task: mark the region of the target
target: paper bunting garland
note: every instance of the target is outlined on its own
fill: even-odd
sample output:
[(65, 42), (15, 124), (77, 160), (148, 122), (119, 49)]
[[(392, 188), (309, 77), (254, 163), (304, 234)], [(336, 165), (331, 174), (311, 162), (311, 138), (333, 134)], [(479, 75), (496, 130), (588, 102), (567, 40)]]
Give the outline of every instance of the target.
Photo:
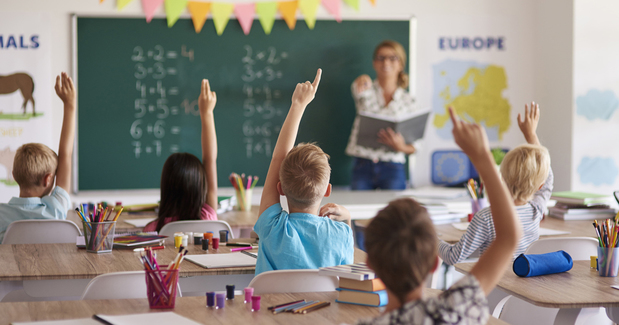
[(117, 0), (117, 8), (119, 11), (123, 9), (126, 5), (130, 3), (133, 0)]
[(212, 18), (214, 22), (216, 30), (218, 35), (222, 34), (227, 24), (234, 9), (234, 4), (224, 3), (212, 3), (211, 12), (212, 10)]
[(164, 0), (142, 0), (142, 5), (145, 15), (147, 23), (150, 23), (155, 13), (160, 7), (163, 4)]
[(248, 4), (236, 4), (234, 11), (236, 16), (242, 28), (245, 35), (248, 35), (251, 29), (253, 23), (255, 11), (255, 4), (250, 3)]
[(176, 22), (180, 16), (187, 5), (187, 0), (165, 0), (165, 8), (167, 19), (167, 24), (169, 28), (173, 26)]
[(320, 3), (320, 0), (299, 0), (299, 8), (302, 14), (305, 18), (305, 21), (309, 28), (309, 29), (313, 29), (315, 25), (316, 19), (316, 14), (318, 7)]
[(359, 11), (359, 0), (344, 0), (344, 2), (357, 11)]
[(262, 27), (266, 35), (270, 34), (273, 26), (277, 10), (277, 2), (258, 2), (255, 9)]
[(369, 0), (373, 7), (374, 6), (376, 5), (376, 0)]
[(187, 5), (188, 10), (190, 13), (196, 33), (200, 32), (206, 20), (211, 7), (211, 3), (191, 1), (189, 1)]
[(322, 0), (322, 4), (328, 12), (334, 16), (337, 22), (341, 22), (342, 21), (341, 17), (340, 8), (340, 0)]
[(298, 1), (288, 1), (284, 2), (278, 2), (278, 7), (284, 19), (290, 30), (294, 30), (296, 23), (296, 13), (298, 5)]

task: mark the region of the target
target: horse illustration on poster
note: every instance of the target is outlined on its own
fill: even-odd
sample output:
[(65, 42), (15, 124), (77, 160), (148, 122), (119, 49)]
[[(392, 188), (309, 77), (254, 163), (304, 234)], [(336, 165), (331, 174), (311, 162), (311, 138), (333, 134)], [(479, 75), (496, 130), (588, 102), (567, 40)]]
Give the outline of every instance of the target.
[(26, 115), (27, 109), (27, 103), (30, 101), (32, 105), (32, 116), (35, 116), (35, 102), (33, 96), (34, 87), (34, 83), (33, 79), (29, 74), (25, 73), (15, 73), (10, 75), (0, 76), (0, 95), (6, 94), (10, 94), (18, 90), (21, 92), (23, 99), (22, 110), (23, 108), (23, 114)]

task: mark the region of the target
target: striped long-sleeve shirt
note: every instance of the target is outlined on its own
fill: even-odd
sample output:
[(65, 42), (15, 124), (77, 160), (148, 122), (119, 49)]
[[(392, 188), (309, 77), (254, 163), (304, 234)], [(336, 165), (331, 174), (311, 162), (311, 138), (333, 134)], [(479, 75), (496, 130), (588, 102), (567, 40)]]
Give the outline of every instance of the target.
[[(451, 245), (441, 240), (439, 244), (439, 255), (447, 265), (452, 265), (462, 262), (478, 249), (483, 253), (490, 245), (494, 240), (496, 235), (490, 207), (481, 210), (475, 214), (465, 233), (458, 243)], [(541, 189), (536, 192), (531, 201), (521, 206), (516, 206), (516, 211), (523, 227), (523, 236), (520, 241), (514, 254), (514, 258), (525, 251), (531, 243), (539, 238), (539, 225), (547, 204), (552, 192), (554, 180), (552, 170), (550, 170), (548, 177)]]

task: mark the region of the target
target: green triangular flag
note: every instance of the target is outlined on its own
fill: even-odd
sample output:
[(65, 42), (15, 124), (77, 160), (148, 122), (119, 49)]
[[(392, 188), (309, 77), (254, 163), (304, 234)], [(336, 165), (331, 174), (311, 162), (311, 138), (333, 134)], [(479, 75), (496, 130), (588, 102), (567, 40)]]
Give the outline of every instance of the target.
[(211, 10), (213, 21), (218, 35), (221, 35), (225, 29), (226, 26), (234, 9), (234, 4), (226, 3), (212, 3)]
[(357, 12), (359, 9), (359, 0), (344, 0), (345, 3), (356, 10)]
[(176, 22), (187, 5), (187, 0), (165, 0), (165, 10), (167, 18), (167, 23), (168, 27), (172, 27)]
[(304, 17), (305, 21), (309, 28), (309, 29), (313, 29), (315, 25), (316, 19), (316, 13), (321, 0), (299, 0), (299, 8)]
[(133, 0), (117, 0), (117, 9), (120, 10), (122, 9)]
[(259, 18), (259, 20), (265, 32), (265, 34), (269, 35), (272, 29), (277, 11), (277, 2), (257, 2), (256, 5), (255, 10)]

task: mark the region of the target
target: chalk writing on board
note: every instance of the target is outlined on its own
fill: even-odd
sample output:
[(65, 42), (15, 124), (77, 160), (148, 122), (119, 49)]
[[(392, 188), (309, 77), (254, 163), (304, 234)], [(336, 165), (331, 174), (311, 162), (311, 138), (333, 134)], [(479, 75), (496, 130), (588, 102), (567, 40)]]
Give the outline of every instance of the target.
[[(199, 115), (197, 101), (190, 102), (186, 99), (179, 101), (179, 88), (171, 83), (171, 79), (165, 77), (176, 75), (175, 61), (182, 59), (193, 61), (195, 51), (183, 45), (180, 52), (173, 50), (166, 50), (162, 45), (156, 45), (150, 49), (145, 49), (139, 45), (134, 47), (131, 56), (135, 69), (133, 73), (136, 83), (137, 98), (134, 99), (133, 107), (135, 119), (132, 123), (129, 132), (131, 136), (134, 156), (137, 160), (145, 155), (153, 155), (160, 157), (165, 152), (161, 141), (168, 135), (179, 139), (181, 127), (175, 124), (181, 121), (168, 120), (171, 116), (175, 116), (181, 113)], [(166, 148), (165, 153), (179, 152), (179, 144), (174, 141)]]

